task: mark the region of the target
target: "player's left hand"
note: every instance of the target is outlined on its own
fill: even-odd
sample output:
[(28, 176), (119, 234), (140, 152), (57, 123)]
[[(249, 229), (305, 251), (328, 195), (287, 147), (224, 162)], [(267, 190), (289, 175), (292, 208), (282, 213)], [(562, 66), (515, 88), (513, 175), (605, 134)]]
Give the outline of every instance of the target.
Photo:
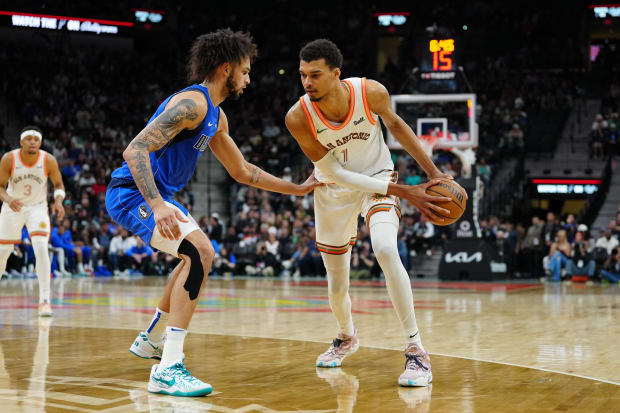
[(62, 220), (64, 218), (65, 214), (65, 210), (63, 205), (61, 200), (61, 202), (54, 202), (51, 207), (51, 209), (52, 215), (56, 214), (58, 220)]
[(316, 179), (314, 169), (312, 173), (305, 182), (297, 186), (298, 191), (293, 194), (299, 196), (303, 196), (312, 191), (317, 187), (319, 186), (323, 186), (324, 184), (320, 182)]
[[(454, 181), (454, 177), (452, 175), (445, 173), (439, 173), (429, 178), (432, 179), (445, 179)], [(466, 199), (468, 199), (467, 191), (466, 191), (457, 182), (455, 182), (463, 191), (465, 194)]]

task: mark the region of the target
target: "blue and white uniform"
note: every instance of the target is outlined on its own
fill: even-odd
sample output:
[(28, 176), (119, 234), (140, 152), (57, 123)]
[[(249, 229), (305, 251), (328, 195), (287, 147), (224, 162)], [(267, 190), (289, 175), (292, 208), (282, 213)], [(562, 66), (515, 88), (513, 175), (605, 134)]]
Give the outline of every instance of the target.
[(150, 161), (155, 183), (163, 199), (167, 205), (178, 210), (188, 218), (188, 223), (179, 222), (182, 237), (177, 241), (163, 238), (156, 227), (152, 211), (137, 187), (126, 162), (112, 173), (112, 178), (106, 193), (106, 206), (109, 214), (117, 223), (138, 236), (147, 244), (176, 256), (178, 246), (185, 236), (199, 227), (183, 206), (173, 199), (175, 193), (184, 187), (193, 175), (198, 160), (218, 128), (220, 109), (212, 104), (207, 87), (200, 85), (192, 85), (170, 96), (162, 102), (147, 124), (155, 120), (165, 109), (171, 98), (180, 92), (193, 91), (202, 93), (208, 105), (207, 115), (194, 130), (183, 130), (162, 148), (150, 154)]

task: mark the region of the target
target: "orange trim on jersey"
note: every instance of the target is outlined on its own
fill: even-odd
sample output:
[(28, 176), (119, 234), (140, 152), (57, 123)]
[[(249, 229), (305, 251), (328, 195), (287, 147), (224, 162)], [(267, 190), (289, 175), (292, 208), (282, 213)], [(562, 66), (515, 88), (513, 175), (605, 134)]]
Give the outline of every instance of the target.
[(46, 177), (48, 177), (49, 176), (47, 168), (47, 159), (44, 155), (43, 168), (43, 172)]
[(21, 240), (0, 240), (0, 244), (4, 245), (17, 244), (21, 244)]
[(12, 158), (12, 162), (11, 175), (13, 177), (16, 164), (15, 155), (15, 151), (13, 151), (11, 152)]
[(21, 150), (18, 150), (19, 157), (22, 164), (24, 166), (28, 168), (31, 168), (35, 166), (39, 162), (41, 155), (42, 151), (40, 150), (38, 151), (38, 155), (37, 159), (33, 164), (29, 165), (25, 163), (23, 159), (21, 154)]
[(317, 133), (308, 108), (304, 100), (303, 96), (301, 97), (300, 98), (300, 104), (304, 112), (311, 130), (316, 141), (318, 138)]
[(363, 103), (366, 115), (367, 115), (369, 121), (372, 125), (376, 125), (376, 121), (373, 117), (371, 112), (367, 101), (366, 90), (366, 78), (362, 76), (361, 81), (361, 87)]
[(34, 232), (30, 232), (29, 235), (30, 237), (37, 236), (43, 236), (47, 237), (49, 234), (48, 232), (40, 231), (32, 231)]
[(311, 102), (314, 109), (318, 116), (325, 126), (333, 130), (340, 130), (347, 126), (353, 115), (355, 107), (355, 91), (352, 84), (347, 80), (342, 81), (348, 86), (350, 94), (350, 106), (349, 111), (345, 120), (340, 126), (336, 126), (326, 119), (318, 107), (315, 102)]

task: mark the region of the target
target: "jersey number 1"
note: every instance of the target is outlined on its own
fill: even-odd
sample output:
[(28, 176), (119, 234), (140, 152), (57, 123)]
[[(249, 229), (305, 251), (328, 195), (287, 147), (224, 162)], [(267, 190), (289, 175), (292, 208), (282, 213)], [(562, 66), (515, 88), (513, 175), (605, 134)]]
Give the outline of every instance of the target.
[(348, 162), (348, 157), (347, 150), (346, 148), (341, 151), (343, 155), (343, 161), (344, 163)]

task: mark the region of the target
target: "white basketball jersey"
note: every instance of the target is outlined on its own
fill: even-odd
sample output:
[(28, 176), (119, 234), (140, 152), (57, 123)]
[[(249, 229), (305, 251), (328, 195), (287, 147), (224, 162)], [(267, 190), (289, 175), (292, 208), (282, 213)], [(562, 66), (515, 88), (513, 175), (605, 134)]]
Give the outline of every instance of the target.
[[(329, 151), (328, 155), (335, 157), (342, 166), (348, 170), (370, 176), (374, 175), (384, 170), (393, 170), (394, 167), (389, 150), (384, 140), (382, 132), (377, 115), (371, 112), (366, 99), (366, 78), (348, 78), (343, 81), (349, 89), (350, 99), (350, 105), (348, 114), (343, 124), (334, 124), (326, 119), (316, 104), (312, 102), (307, 94), (300, 98), (300, 103), (306, 115), (310, 127), (315, 138)], [(315, 168), (315, 176), (320, 182), (329, 183), (328, 179)]]
[(47, 188), (48, 174), (46, 166), (46, 152), (39, 149), (39, 154), (37, 159), (33, 165), (28, 165), (23, 162), (21, 155), (21, 149), (12, 150), (13, 164), (12, 171), (9, 179), (7, 191), (8, 195), (20, 201), (25, 205), (33, 205), (47, 201)]

